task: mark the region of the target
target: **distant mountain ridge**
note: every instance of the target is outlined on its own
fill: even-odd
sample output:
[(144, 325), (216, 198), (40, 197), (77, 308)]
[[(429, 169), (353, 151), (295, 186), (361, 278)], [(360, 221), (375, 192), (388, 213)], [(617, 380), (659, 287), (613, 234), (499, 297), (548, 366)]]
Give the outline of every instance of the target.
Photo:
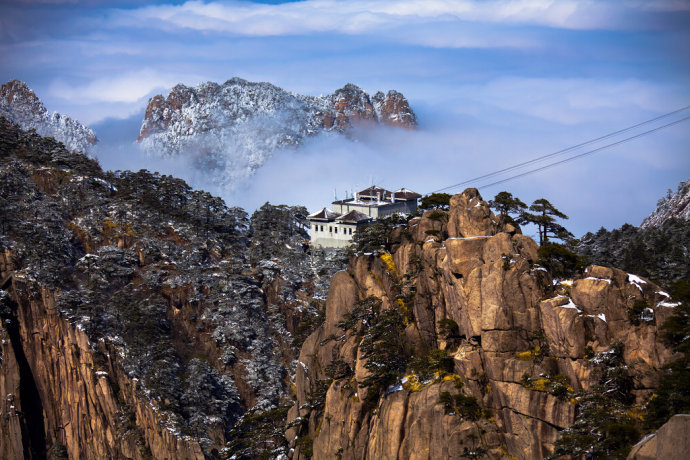
[(671, 194), (670, 189), (667, 195), (659, 200), (657, 209), (646, 218), (639, 227), (627, 224), (610, 231), (602, 227), (595, 233), (589, 232), (580, 238), (570, 242), (574, 251), (586, 257), (589, 263), (620, 268), (647, 277), (664, 286), (668, 286), (680, 280), (690, 281), (690, 227), (687, 222), (690, 217), (690, 181), (680, 183), (675, 194)]
[(6, 117), (13, 123), (18, 124), (23, 130), (35, 129), (38, 134), (53, 137), (66, 146), (68, 150), (89, 153), (97, 142), (97, 138), (94, 131), (68, 116), (55, 112), (51, 114), (27, 84), (18, 80), (12, 80), (0, 86), (0, 114)]
[(680, 183), (675, 193), (671, 195), (671, 190), (669, 189), (667, 196), (661, 198), (657, 204), (657, 209), (644, 219), (640, 226), (642, 228), (658, 227), (671, 218), (690, 220), (690, 180)]
[(140, 131), (138, 140), (147, 152), (160, 156), (174, 156), (187, 152), (194, 152), (194, 166), (205, 171), (215, 171), (217, 178), (224, 182), (247, 177), (267, 160), (277, 148), (299, 145), (306, 137), (324, 132), (350, 133), (353, 127), (360, 125), (384, 125), (412, 129), (417, 126), (417, 119), (405, 97), (397, 91), (379, 92), (371, 96), (356, 85), (348, 84), (330, 95), (316, 97), (291, 93), (272, 84), (251, 82), (238, 78), (233, 78), (222, 84), (209, 82), (193, 87), (177, 84), (166, 97), (158, 95), (150, 99)]

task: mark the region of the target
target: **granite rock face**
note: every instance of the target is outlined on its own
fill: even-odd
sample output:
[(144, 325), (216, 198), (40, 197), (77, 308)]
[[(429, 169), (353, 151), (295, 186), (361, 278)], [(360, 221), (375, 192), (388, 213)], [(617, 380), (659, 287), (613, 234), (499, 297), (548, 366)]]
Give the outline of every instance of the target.
[(660, 428), (654, 433), (647, 436), (635, 446), (633, 448), (628, 456), (628, 460), (657, 460), (655, 459), (679, 460), (687, 458), (687, 453), (690, 452), (690, 414), (677, 414), (672, 417)]
[[(595, 382), (592, 357), (608, 353), (614, 342), (621, 342), (638, 401), (643, 401), (657, 384), (658, 370), (670, 359), (671, 353), (657, 341), (657, 327), (672, 311), (664, 301), (666, 294), (648, 280), (614, 269), (592, 266), (573, 280), (555, 280), (537, 262), (537, 244), (512, 225), (502, 225), (474, 188), (452, 197), (449, 211), (431, 210), (395, 232), (390, 252), (353, 256), (347, 269), (332, 278), (324, 325), (304, 341), (295, 378), (297, 401), (287, 416), (292, 423), (285, 436), (295, 449), (293, 458), (313, 458), (381, 459), (440, 459), (471, 455), (493, 458), (539, 459), (552, 453), (559, 431), (571, 425), (576, 418), (576, 391), (589, 389)], [(407, 366), (398, 366), (383, 388), (370, 385), (371, 377), (384, 375), (393, 359), (370, 344), (386, 344), (411, 358)], [(399, 340), (378, 332), (377, 325), (391, 309), (400, 313)], [(429, 361), (445, 353), (452, 363), (425, 373), (412, 363), (417, 356)], [(648, 308), (637, 325), (632, 324), (627, 310), (637, 301), (644, 301)], [(378, 312), (366, 310), (368, 305), (378, 305)]]
[(183, 180), (144, 171), (107, 173), (85, 155), (68, 151), (53, 139), (22, 131), (0, 116), (0, 392), (0, 448), (2, 458), (195, 459), (287, 453), (282, 426), (289, 402), (289, 387), (299, 349), (295, 341), (309, 332), (309, 321), (316, 322), (331, 277), (344, 263), (317, 250), (308, 255), (303, 249), (306, 208), (265, 205), (250, 217), (240, 208), (228, 208), (221, 199), (189, 187)]

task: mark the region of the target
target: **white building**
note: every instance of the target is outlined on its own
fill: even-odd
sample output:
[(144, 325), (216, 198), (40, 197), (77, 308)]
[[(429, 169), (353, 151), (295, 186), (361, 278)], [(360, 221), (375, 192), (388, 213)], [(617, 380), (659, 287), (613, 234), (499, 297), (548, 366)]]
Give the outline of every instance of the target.
[(307, 217), (310, 222), (311, 240), (312, 245), (324, 247), (343, 248), (350, 244), (353, 235), (360, 227), (373, 223), (378, 219), (386, 217), (395, 213), (404, 214), (415, 212), (417, 208), (417, 200), (422, 196), (405, 188), (392, 192), (376, 186), (372, 186), (359, 192), (352, 198), (332, 202), (333, 210), (325, 208)]

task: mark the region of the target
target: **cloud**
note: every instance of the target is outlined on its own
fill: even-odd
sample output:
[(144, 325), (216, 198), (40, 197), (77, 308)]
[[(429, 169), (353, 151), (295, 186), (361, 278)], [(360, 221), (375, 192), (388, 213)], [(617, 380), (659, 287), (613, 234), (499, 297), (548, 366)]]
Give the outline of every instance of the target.
[(685, 87), (662, 84), (634, 79), (621, 80), (594, 78), (546, 78), (500, 77), (482, 85), (466, 87), (463, 92), (475, 100), (472, 105), (490, 105), (511, 112), (541, 119), (550, 123), (559, 123), (569, 125), (602, 121), (610, 121), (612, 117), (626, 116), (631, 113), (662, 113), (679, 108), (690, 101), (690, 91)]
[(82, 86), (69, 85), (58, 80), (53, 83), (50, 90), (55, 96), (65, 99), (81, 99), (85, 102), (91, 102), (98, 101), (114, 103), (130, 103), (137, 102), (148, 95), (153, 91), (173, 86), (179, 81), (170, 75), (149, 69), (143, 69), (137, 71), (124, 73), (117, 75), (98, 78), (90, 81)]
[[(409, 27), (433, 23), (443, 24), (482, 23), (509, 25), (531, 25), (569, 29), (617, 29), (635, 27), (646, 27), (640, 11), (649, 9), (650, 5), (633, 3), (629, 5), (619, 2), (603, 2), (572, 0), (520, 0), (516, 1), (498, 0), (487, 1), (465, 0), (450, 2), (442, 0), (404, 0), (374, 1), (354, 0), (345, 2), (333, 0), (309, 0), (299, 2), (271, 5), (237, 1), (228, 3), (189, 1), (181, 5), (161, 5), (144, 7), (134, 10), (120, 10), (120, 24), (133, 20), (162, 25), (169, 25), (201, 31), (216, 32), (253, 36), (300, 35), (318, 33), (360, 34), (371, 33), (403, 38)], [(451, 46), (474, 46), (478, 43), (491, 43), (491, 38), (478, 36), (469, 41), (452, 41)], [(419, 43), (444, 43), (442, 34), (432, 32), (433, 37)]]

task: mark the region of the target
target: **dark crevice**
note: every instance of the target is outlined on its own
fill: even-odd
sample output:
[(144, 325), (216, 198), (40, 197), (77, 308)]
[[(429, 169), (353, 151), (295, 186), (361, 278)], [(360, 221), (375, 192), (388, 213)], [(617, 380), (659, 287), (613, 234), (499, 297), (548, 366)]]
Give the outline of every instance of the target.
[(25, 459), (38, 460), (46, 459), (46, 447), (45, 428), (42, 403), (33, 374), (22, 345), (19, 323), (16, 318), (16, 310), (18, 306), (16, 302), (8, 300), (12, 311), (11, 316), (5, 323), (18, 367), (20, 376), (19, 395), (23, 416), (21, 425), (23, 450)]

